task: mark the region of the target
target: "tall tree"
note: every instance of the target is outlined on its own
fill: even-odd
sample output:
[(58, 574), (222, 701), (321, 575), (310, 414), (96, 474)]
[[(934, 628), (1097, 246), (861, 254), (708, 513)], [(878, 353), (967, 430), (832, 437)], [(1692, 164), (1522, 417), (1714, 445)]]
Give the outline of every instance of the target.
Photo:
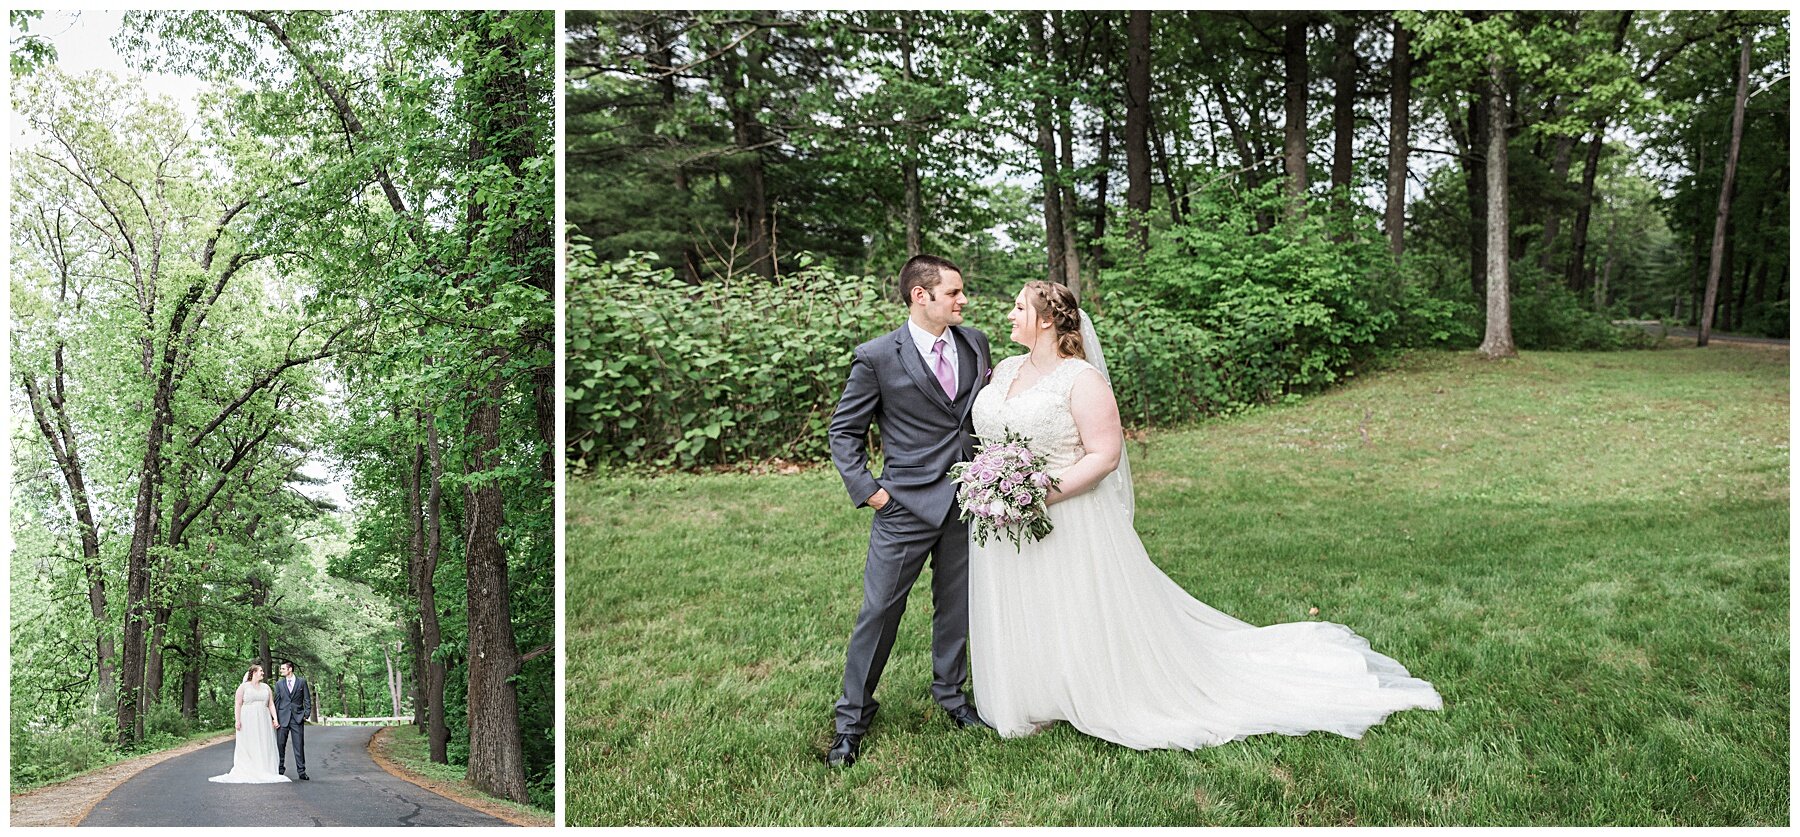
[(1724, 172), (1719, 194), (1704, 300), (1701, 309), (1701, 320), (1696, 345), (1703, 347), (1709, 344), (1725, 247), (1726, 229), (1731, 213), (1732, 197), (1743, 134), (1753, 40), (1753, 32), (1747, 29), (1742, 37), (1742, 45), (1737, 68), (1736, 90), (1732, 110), (1731, 131)]
[(1308, 186), (1307, 155), (1308, 42), (1309, 21), (1305, 13), (1291, 13), (1285, 27), (1282, 57), (1285, 74), (1284, 101), (1284, 162), (1286, 173), (1286, 190), (1289, 200), (1289, 216), (1295, 215), (1303, 210)]
[(1130, 11), (1127, 29), (1126, 117), (1125, 138), (1127, 165), (1127, 191), (1126, 200), (1132, 237), (1141, 251), (1148, 248), (1148, 214), (1151, 206), (1149, 127), (1152, 112), (1150, 104), (1150, 43), (1151, 15), (1149, 11)]
[(1487, 223), (1486, 232), (1487, 270), (1486, 328), (1484, 339), (1478, 351), (1487, 358), (1500, 358), (1516, 356), (1511, 324), (1508, 188), (1508, 122), (1510, 117), (1506, 68), (1501, 50), (1498, 46), (1491, 48), (1487, 60), (1486, 98), (1488, 119), (1487, 176)]
[(1405, 237), (1405, 201), (1411, 138), (1410, 131), (1410, 115), (1412, 76), (1411, 34), (1402, 22), (1396, 18), (1393, 24), (1393, 51), (1390, 64), (1391, 84), (1389, 111), (1389, 140), (1384, 225), (1391, 251), (1396, 258), (1403, 256)]

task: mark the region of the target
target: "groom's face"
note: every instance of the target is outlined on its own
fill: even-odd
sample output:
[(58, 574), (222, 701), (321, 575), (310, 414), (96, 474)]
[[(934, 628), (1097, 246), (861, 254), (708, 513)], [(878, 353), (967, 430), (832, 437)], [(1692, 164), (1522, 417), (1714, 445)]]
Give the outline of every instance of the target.
[(968, 300), (964, 290), (964, 282), (960, 273), (952, 270), (940, 270), (938, 285), (929, 291), (919, 288), (914, 290), (915, 300), (922, 304), (924, 317), (927, 322), (939, 326), (959, 325), (964, 321), (962, 311)]

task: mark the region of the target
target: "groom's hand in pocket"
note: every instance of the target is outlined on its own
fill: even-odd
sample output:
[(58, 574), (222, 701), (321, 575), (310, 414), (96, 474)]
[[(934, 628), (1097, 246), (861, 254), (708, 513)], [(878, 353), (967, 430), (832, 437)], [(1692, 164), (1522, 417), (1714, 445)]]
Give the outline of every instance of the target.
[(891, 499), (884, 487), (868, 498), (867, 503), (871, 508), (877, 511), (881, 510)]

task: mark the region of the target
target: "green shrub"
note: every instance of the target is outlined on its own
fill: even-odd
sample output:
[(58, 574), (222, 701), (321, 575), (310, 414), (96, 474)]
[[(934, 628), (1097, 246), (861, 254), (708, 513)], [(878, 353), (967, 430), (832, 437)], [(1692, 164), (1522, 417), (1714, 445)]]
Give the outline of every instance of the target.
[(825, 267), (803, 264), (798, 272), (776, 279), (688, 286), (641, 254), (595, 265), (585, 247), (576, 245), (567, 294), (568, 376), (568, 426), (571, 458), (593, 462), (642, 462), (658, 467), (686, 468), (751, 459), (819, 460), (828, 456), (825, 430), (846, 376), (854, 346), (896, 325), (903, 315), (898, 303), (882, 299), (882, 282), (872, 277), (840, 276)]
[(150, 706), (145, 713), (143, 722), (147, 739), (161, 736), (173, 741), (184, 739), (193, 734), (195, 730), (194, 722), (182, 714), (176, 704), (166, 699)]
[(1773, 338), (1787, 338), (1789, 334), (1789, 305), (1787, 299), (1764, 303), (1754, 303), (1747, 305), (1741, 323), (1736, 325), (1735, 330), (1743, 334)]
[(1512, 296), (1511, 314), (1514, 343), (1523, 350), (1612, 350), (1649, 347), (1657, 341), (1640, 328), (1615, 326), (1610, 317), (1585, 308), (1577, 295), (1556, 279), (1546, 280), (1527, 274)]
[(81, 712), (57, 724), (43, 719), (27, 721), (15, 716), (11, 732), (11, 783), (15, 790), (57, 781), (108, 763), (118, 756), (113, 741), (114, 730), (111, 717), (91, 712)]

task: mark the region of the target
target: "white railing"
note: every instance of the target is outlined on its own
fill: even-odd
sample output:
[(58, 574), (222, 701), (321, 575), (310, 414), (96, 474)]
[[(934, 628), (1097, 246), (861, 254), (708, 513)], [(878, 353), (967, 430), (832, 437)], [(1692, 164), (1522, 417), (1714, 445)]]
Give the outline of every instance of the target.
[(337, 717), (321, 715), (320, 724), (382, 724), (409, 723), (414, 719), (411, 715), (384, 717)]

